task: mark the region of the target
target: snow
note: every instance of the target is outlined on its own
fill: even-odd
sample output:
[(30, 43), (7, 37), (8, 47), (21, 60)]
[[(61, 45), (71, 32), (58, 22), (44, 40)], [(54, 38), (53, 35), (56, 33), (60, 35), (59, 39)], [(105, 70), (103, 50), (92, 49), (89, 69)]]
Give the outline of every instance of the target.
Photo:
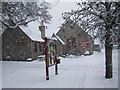
[[(51, 2), (59, 2), (57, 1), (66, 3), (67, 1), (67, 3), (72, 2), (85, 2), (87, 0), (80, 0), (82, 1), (78, 0), (46, 0), (44, 1)], [(94, 2), (92, 0), (89, 1)], [(111, 1), (112, 1), (113, 0), (111, 0)]]
[(29, 61), (30, 61), (33, 59), (31, 58), (26, 59)]
[(42, 55), (38, 56), (39, 61), (44, 61), (45, 59), (45, 55)]
[(85, 54), (89, 54), (89, 51), (85, 51), (84, 55)]
[(39, 29), (39, 27), (40, 25), (38, 21), (33, 21), (29, 23), (28, 22), (27, 26), (21, 25), (19, 26), (24, 33), (32, 40), (35, 41), (44, 42), (44, 41), (41, 37), (41, 33)]
[(61, 61), (59, 65), (58, 66), (58, 75), (55, 75), (54, 70), (54, 66), (50, 67), (49, 70), (50, 74), (49, 78), (51, 78), (47, 81), (45, 78), (45, 62), (41, 62), (38, 60), (31, 62), (24, 62), (2, 61), (2, 71), (3, 69), (2, 76), (3, 74), (2, 81), (2, 87), (5, 88), (118, 88), (118, 50), (113, 50), (113, 78), (111, 79), (105, 79), (104, 75), (105, 71), (104, 51), (102, 49), (102, 52), (94, 52), (94, 55), (86, 56), (73, 56), (71, 55), (66, 58), (61, 58)]
[(99, 44), (100, 46), (100, 40), (99, 39), (95, 39), (94, 42), (94, 44)]
[(55, 37), (47, 37), (48, 39), (53, 40), (57, 40), (57, 38)]
[(40, 57), (45, 57), (45, 55), (39, 55), (41, 56), (37, 56)]

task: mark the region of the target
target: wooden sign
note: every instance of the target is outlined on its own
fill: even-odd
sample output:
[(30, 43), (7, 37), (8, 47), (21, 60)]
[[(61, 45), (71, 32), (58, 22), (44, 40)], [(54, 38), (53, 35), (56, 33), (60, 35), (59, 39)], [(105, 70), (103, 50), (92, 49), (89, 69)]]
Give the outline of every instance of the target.
[(83, 41), (79, 43), (80, 46), (84, 48), (88, 47), (89, 43), (87, 41)]
[(20, 41), (15, 43), (17, 44), (15, 45), (26, 45), (28, 43), (24, 41)]
[(58, 70), (57, 63), (58, 65), (57, 60), (58, 62), (57, 58), (57, 54), (56, 41), (52, 39), (45, 38), (45, 57), (46, 71), (46, 80), (49, 80), (49, 67), (51, 66), (55, 66), (55, 72), (56, 76), (58, 74)]

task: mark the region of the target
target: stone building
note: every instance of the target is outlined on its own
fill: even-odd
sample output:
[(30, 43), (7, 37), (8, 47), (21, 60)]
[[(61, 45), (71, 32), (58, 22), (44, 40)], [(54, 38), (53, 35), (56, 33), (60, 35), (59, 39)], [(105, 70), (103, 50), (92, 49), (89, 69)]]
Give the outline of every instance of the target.
[[(65, 54), (63, 55), (67, 54), (82, 55), (86, 53), (87, 52), (89, 52), (90, 55), (93, 54), (93, 41), (91, 36), (82, 29), (79, 25), (75, 23), (71, 20), (66, 20), (65, 23), (64, 22), (60, 28), (60, 30), (55, 34), (61, 38), (61, 40), (66, 44), (61, 48), (60, 46), (58, 49), (58, 53), (59, 55)], [(61, 53), (62, 51), (62, 54)]]
[(55, 37), (57, 40), (57, 44), (56, 42), (57, 46), (57, 52), (59, 56), (60, 56), (64, 55), (64, 51), (63, 53), (65, 44), (63, 41), (62, 39), (61, 41), (61, 38), (55, 34), (53, 33), (52, 37)]
[(44, 49), (43, 51), (44, 47), (43, 49), (44, 42), (43, 44), (44, 40), (41, 38), (44, 38), (44, 34), (41, 35), (41, 31), (44, 32), (45, 32), (45, 28), (44, 25), (39, 26), (39, 23), (36, 21), (34, 21), (29, 23), (25, 26), (26, 25), (22, 25), (16, 28), (6, 29), (2, 34), (2, 60), (28, 60), (26, 59), (31, 58), (33, 61), (33, 59), (37, 59), (39, 55), (45, 54), (44, 53)]

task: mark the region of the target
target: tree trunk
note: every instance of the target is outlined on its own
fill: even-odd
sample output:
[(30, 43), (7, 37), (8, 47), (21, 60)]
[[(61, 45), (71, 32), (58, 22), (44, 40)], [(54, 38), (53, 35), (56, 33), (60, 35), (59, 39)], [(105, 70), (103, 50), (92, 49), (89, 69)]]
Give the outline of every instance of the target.
[(112, 45), (110, 41), (112, 41), (110, 39), (110, 35), (108, 34), (106, 35), (105, 48), (105, 55), (106, 63), (105, 61), (106, 68), (105, 77), (108, 78), (112, 78), (113, 74), (112, 73)]

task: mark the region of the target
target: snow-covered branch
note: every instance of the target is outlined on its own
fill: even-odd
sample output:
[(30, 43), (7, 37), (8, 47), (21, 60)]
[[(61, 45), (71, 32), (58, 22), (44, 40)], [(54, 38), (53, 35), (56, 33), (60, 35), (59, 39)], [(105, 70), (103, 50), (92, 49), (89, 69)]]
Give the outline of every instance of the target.
[(49, 3), (45, 2), (38, 2), (40, 3), (34, 2), (2, 2), (2, 10), (3, 8), (2, 13), (2, 21), (0, 22), (4, 23), (2, 24), (10, 28), (17, 27), (17, 26), (22, 24), (26, 24), (32, 21), (35, 21), (36, 19), (41, 20), (41, 19), (45, 21), (47, 23), (49, 23), (50, 22), (52, 17), (51, 16), (49, 13), (50, 5)]
[(78, 10), (70, 11), (72, 12), (67, 12), (65, 16), (65, 14), (63, 14), (64, 17), (69, 18), (73, 20), (78, 23), (79, 21), (80, 26), (87, 32), (91, 32), (89, 31), (97, 33), (96, 35), (98, 35), (98, 37), (102, 37), (103, 34), (103, 38), (105, 36), (106, 32), (110, 32), (108, 31), (113, 30), (115, 29), (112, 29), (118, 26), (117, 22), (118, 24), (118, 19), (120, 16), (120, 2), (101, 2), (97, 1), (99, 2), (93, 2), (77, 3), (77, 4), (80, 8)]

